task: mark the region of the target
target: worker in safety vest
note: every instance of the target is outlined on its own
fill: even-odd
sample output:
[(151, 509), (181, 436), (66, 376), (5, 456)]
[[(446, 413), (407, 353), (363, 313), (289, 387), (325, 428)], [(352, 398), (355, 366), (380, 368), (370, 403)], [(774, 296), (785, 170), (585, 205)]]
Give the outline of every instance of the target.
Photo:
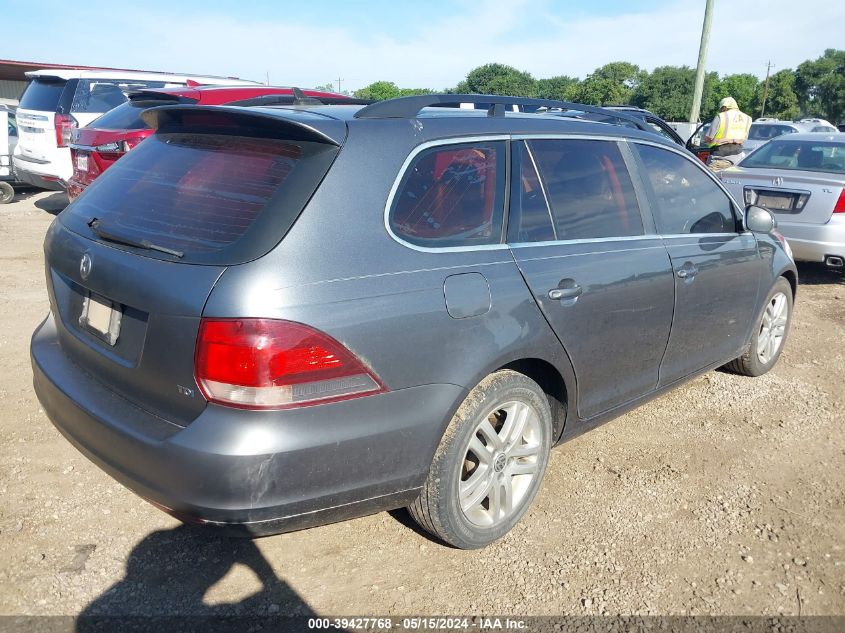
[(712, 121), (704, 137), (704, 141), (712, 150), (707, 164), (714, 170), (724, 169), (731, 166), (740, 160), (745, 155), (741, 147), (747, 138), (752, 121), (750, 116), (740, 111), (734, 97), (725, 97), (719, 103), (719, 112)]

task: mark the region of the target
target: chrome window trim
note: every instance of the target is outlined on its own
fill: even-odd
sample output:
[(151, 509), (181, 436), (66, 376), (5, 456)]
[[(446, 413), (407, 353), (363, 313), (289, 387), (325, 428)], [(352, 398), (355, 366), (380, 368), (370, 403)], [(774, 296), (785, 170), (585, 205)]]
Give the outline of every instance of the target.
[(680, 156), (690, 162), (696, 165), (696, 168), (704, 173), (720, 188), (730, 201), (735, 214), (739, 219), (743, 230), (729, 233), (721, 233), (717, 235), (738, 235), (748, 231), (745, 221), (745, 212), (736, 201), (719, 178), (696, 157), (691, 154), (688, 150), (674, 147), (644, 139), (635, 138), (626, 138), (627, 142), (631, 144), (641, 144), (651, 146), (672, 152)]
[(525, 248), (549, 246), (556, 246), (586, 244), (591, 244), (617, 242), (625, 242), (643, 240), (660, 240), (663, 236), (655, 234), (645, 234), (634, 236), (621, 236), (597, 238), (590, 238), (566, 240), (543, 241), (533, 242), (516, 242), (508, 244), (512, 248)]
[[(591, 255), (607, 255), (607, 250), (593, 250), (595, 251), (590, 251), (570, 253), (559, 253), (535, 257), (524, 258), (522, 261), (541, 261)], [(645, 246), (633, 248), (621, 249), (613, 252), (615, 253), (619, 253), (639, 251), (663, 249), (665, 253), (665, 246), (661, 245), (656, 246)]]
[(430, 148), (449, 145), (460, 145), (484, 142), (490, 142), (501, 141), (508, 142), (512, 139), (510, 135), (495, 134), (445, 138), (428, 141), (415, 146), (404, 161), (389, 192), (385, 207), (383, 221), (385, 229), (393, 240), (406, 247), (419, 252), (438, 253), (506, 250), (508, 247), (506, 243), (460, 246), (428, 247), (417, 245), (405, 240), (394, 232), (390, 225), (390, 213), (394, 200), (404, 176), (414, 159), (422, 152)]

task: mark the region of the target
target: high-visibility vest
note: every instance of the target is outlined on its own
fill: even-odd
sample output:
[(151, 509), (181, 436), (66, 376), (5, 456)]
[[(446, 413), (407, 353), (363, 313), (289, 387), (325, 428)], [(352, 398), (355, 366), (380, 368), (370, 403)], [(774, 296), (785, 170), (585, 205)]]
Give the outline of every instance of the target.
[(711, 147), (729, 143), (736, 143), (740, 144), (744, 143), (747, 138), (750, 126), (752, 122), (751, 117), (737, 109), (733, 109), (718, 113), (719, 124), (715, 133), (710, 135), (713, 140), (710, 142)]

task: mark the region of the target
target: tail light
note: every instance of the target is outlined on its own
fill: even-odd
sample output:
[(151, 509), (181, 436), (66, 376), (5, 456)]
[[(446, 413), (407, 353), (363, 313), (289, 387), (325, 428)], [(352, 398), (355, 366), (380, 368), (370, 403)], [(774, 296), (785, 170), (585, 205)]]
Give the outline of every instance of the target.
[(845, 213), (845, 188), (843, 188), (837, 201), (834, 208), (833, 213)]
[(379, 378), (339, 342), (326, 334), (305, 325), (288, 321), (268, 319), (203, 319), (200, 325), (195, 360), (196, 380), (206, 398), (210, 401), (234, 407), (252, 409), (282, 409), (349, 399), (387, 391)]
[(71, 141), (72, 132), (77, 126), (77, 122), (71, 115), (63, 114), (55, 114), (55, 129), (57, 146), (58, 148), (67, 147)]
[(122, 148), (124, 152), (128, 152), (139, 144), (146, 137), (130, 137), (122, 141)]

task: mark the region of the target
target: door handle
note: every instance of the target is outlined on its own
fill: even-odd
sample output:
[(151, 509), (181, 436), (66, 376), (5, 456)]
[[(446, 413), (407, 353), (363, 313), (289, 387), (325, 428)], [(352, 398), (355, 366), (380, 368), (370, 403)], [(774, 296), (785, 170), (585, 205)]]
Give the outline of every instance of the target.
[(574, 286), (566, 288), (557, 288), (551, 289), (548, 293), (548, 297), (552, 300), (557, 300), (574, 299), (578, 297), (582, 294), (583, 290), (580, 285), (575, 284)]

